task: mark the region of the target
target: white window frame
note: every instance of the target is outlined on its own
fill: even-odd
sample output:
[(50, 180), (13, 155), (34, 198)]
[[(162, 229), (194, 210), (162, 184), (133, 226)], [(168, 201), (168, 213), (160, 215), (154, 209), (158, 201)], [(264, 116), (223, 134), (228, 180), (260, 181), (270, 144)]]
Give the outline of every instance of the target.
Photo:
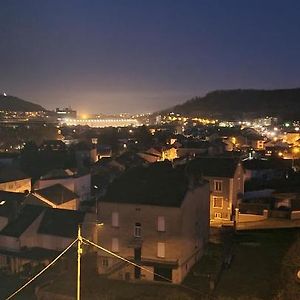
[(217, 192), (222, 192), (223, 190), (223, 180), (214, 180), (214, 191)]
[(142, 231), (141, 223), (137, 223), (139, 222), (135, 223), (134, 228), (134, 237), (139, 238), (141, 237)]
[(112, 212), (112, 227), (119, 227), (119, 213), (117, 212)]
[(158, 216), (157, 221), (157, 231), (161, 232), (165, 232), (166, 230), (165, 221), (165, 217), (163, 216)]
[[(212, 196), (212, 200), (213, 204), (212, 202), (213, 208), (223, 209), (224, 199), (222, 196)], [(221, 206), (215, 206), (215, 199), (221, 199), (222, 201), (222, 202)]]
[(157, 245), (157, 257), (161, 258), (165, 258), (165, 250), (166, 246), (164, 242), (158, 242)]
[(112, 252), (119, 252), (119, 239), (117, 238), (112, 238)]

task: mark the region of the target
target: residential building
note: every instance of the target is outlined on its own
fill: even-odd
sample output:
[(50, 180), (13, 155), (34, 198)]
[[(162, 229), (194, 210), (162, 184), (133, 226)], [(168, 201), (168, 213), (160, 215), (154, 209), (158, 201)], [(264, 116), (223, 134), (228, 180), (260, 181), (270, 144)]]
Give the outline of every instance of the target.
[(188, 163), (187, 167), (189, 171), (200, 176), (209, 181), (210, 189), (210, 220), (219, 222), (232, 220), (234, 213), (234, 209), (237, 207), (238, 203), (242, 198), (244, 191), (244, 171), (241, 163), (239, 159), (235, 158), (211, 157), (200, 157)]
[(76, 210), (79, 206), (79, 196), (64, 186), (60, 184), (56, 184), (43, 188), (44, 189), (35, 190), (26, 197), (26, 204), (40, 205), (54, 208), (67, 209)]
[(109, 187), (105, 198), (99, 202), (99, 220), (104, 223), (98, 233), (98, 239), (102, 246), (154, 272), (153, 274), (127, 264), (103, 252), (98, 252), (98, 269), (100, 274), (104, 274), (109, 277), (121, 279), (128, 279), (163, 280), (158, 274), (175, 283), (180, 283), (194, 264), (202, 256), (209, 233), (209, 187), (207, 182), (200, 180), (192, 184), (185, 175), (184, 168), (173, 168), (169, 162), (152, 163), (150, 166), (130, 169), (114, 181)]
[(48, 208), (37, 205), (25, 205), (19, 210), (18, 214), (5, 225), (0, 232), (0, 268), (4, 268), (11, 273), (17, 273), (41, 264), (46, 265), (56, 256), (76, 239), (78, 225), (85, 222), (85, 213), (79, 211)]
[(60, 184), (65, 186), (65, 187), (78, 195), (80, 201), (86, 201), (90, 200), (91, 188), (91, 173), (84, 171), (72, 170), (68, 169), (62, 170), (64, 169), (57, 169), (51, 171), (45, 175), (40, 178), (34, 185), (34, 189), (39, 190), (56, 184)]
[(31, 189), (31, 178), (25, 174), (20, 170), (10, 166), (8, 167), (9, 166), (0, 168), (0, 190), (5, 191), (15, 192), (19, 192), (24, 193), (26, 190), (28, 193)]

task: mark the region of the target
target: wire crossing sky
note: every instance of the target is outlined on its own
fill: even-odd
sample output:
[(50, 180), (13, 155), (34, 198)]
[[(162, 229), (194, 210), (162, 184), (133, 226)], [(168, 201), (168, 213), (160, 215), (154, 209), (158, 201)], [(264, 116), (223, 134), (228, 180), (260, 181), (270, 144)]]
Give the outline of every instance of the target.
[(300, 86), (300, 17), (300, 1), (296, 0), (226, 0), (147, 0), (143, 1), (137, 0), (26, 0), (0, 1), (0, 91), (36, 102), (50, 109), (60, 106), (71, 106), (83, 112), (146, 112), (168, 107), (193, 97), (215, 89), (244, 88), (287, 88)]

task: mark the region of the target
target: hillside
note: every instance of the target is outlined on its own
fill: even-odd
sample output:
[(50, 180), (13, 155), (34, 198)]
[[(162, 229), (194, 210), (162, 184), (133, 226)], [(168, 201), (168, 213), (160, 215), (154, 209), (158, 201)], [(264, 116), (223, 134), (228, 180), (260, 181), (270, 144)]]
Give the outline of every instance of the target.
[(12, 96), (8, 95), (6, 96), (2, 94), (0, 96), (0, 111), (45, 111), (45, 109), (41, 106), (25, 100)]
[(260, 90), (249, 89), (229, 90), (222, 90), (210, 92), (203, 97), (196, 97), (182, 104), (163, 111), (163, 113), (172, 112), (193, 116), (222, 117), (230, 118), (245, 117), (257, 117), (269, 115), (270, 116), (277, 116), (287, 118), (299, 118), (300, 112), (300, 88), (294, 88), (296, 89)]

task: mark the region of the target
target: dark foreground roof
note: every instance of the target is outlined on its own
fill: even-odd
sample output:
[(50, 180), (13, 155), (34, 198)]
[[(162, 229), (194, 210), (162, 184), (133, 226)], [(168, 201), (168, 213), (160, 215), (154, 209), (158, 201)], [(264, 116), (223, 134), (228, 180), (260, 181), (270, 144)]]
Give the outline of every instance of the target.
[(213, 177), (218, 177), (233, 178), (234, 176), (235, 171), (239, 162), (239, 159), (235, 158), (212, 157), (202, 157), (204, 158), (199, 158), (195, 159), (188, 164), (188, 170), (189, 172), (201, 174), (202, 176)]
[(4, 167), (0, 168), (0, 183), (9, 182), (17, 180), (22, 180), (30, 177), (28, 176), (20, 170), (12, 167)]
[(175, 170), (169, 162), (161, 162), (159, 163), (155, 163), (147, 167), (138, 167), (130, 169), (114, 181), (108, 188), (106, 196), (103, 200), (105, 202), (131, 203), (165, 206), (171, 206), (180, 207), (188, 187), (188, 181), (184, 174), (184, 170), (177, 168)]
[(25, 230), (30, 226), (43, 211), (44, 209), (45, 208), (41, 206), (27, 205), (22, 208), (17, 218), (7, 224), (0, 233), (2, 235), (10, 236), (15, 237), (20, 237)]
[(25, 193), (19, 193), (3, 191), (0, 191), (0, 216), (7, 217), (11, 216), (17, 208), (19, 206), (20, 206), (25, 199), (26, 195)]
[(47, 259), (52, 259), (56, 257), (61, 252), (54, 250), (37, 247), (30, 248), (24, 247), (26, 248), (23, 248), (18, 251), (14, 251), (0, 248), (0, 254), (7, 255), (7, 256), (23, 258), (31, 260), (39, 261)]
[(53, 203), (57, 205), (70, 201), (76, 198), (78, 198), (78, 195), (70, 190), (64, 186), (60, 184), (56, 184), (39, 190), (35, 190), (35, 193), (39, 195)]
[(283, 170), (284, 169), (288, 169), (292, 167), (292, 163), (290, 160), (286, 160), (282, 159), (278, 158), (280, 159), (270, 159), (266, 160), (258, 159), (247, 160), (243, 162), (243, 165), (245, 169), (252, 170), (274, 169), (279, 169)]
[(77, 235), (78, 225), (83, 223), (85, 213), (83, 212), (71, 210), (59, 209), (47, 209), (39, 226), (38, 233), (43, 234), (53, 235), (70, 238), (75, 238)]

